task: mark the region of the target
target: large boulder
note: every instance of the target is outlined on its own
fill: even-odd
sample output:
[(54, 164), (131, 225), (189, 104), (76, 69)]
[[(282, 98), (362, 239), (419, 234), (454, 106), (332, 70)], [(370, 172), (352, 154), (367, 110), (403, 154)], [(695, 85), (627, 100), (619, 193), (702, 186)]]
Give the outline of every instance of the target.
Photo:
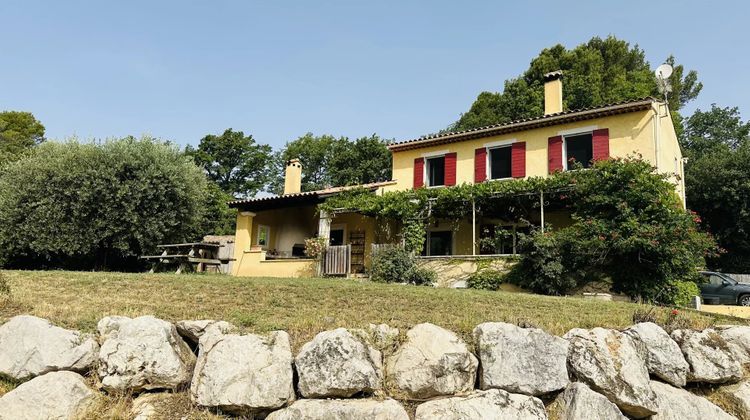
[(623, 413), (635, 418), (642, 418), (654, 414), (656, 410), (655, 395), (651, 388), (646, 363), (641, 357), (638, 343), (630, 336), (615, 330), (596, 328), (591, 330), (574, 329), (565, 334), (564, 338), (569, 339), (568, 365), (573, 375), (596, 391), (604, 395), (618, 406)]
[(737, 382), (742, 378), (743, 370), (742, 366), (732, 353), (725, 339), (713, 329), (707, 329), (703, 331), (679, 330), (673, 331), (672, 338), (676, 341), (690, 366), (688, 377), (688, 382), (727, 383)]
[(294, 400), (292, 356), (288, 333), (276, 330), (266, 337), (255, 335), (234, 335), (210, 334), (202, 336), (199, 343), (199, 355), (191, 385), (191, 398), (197, 404), (204, 407), (217, 408), (227, 412), (244, 415), (262, 414), (286, 405)]
[(200, 337), (208, 333), (230, 334), (236, 331), (236, 327), (226, 321), (206, 320), (183, 320), (177, 322), (175, 325), (179, 334), (188, 341), (193, 344), (198, 344)]
[(392, 356), (388, 358), (386, 369), (388, 382), (400, 396), (410, 399), (424, 399), (436, 396), (468, 392), (473, 390), (478, 366), (478, 361), (463, 341), (452, 332), (425, 322), (414, 327), (407, 332), (407, 339)]
[(625, 333), (630, 335), (643, 343), (646, 351), (646, 363), (650, 374), (667, 382), (675, 386), (682, 387), (686, 385), (686, 383), (689, 366), (683, 355), (679, 345), (659, 326), (651, 322), (647, 322), (637, 324), (627, 329)]
[(322, 332), (316, 335), (313, 340), (303, 345), (295, 360), (295, 364), (299, 378), (298, 387), (301, 395), (307, 398), (330, 397), (348, 397), (361, 393), (369, 394), (382, 389), (382, 358), (381, 353), (368, 344), (364, 338), (355, 335), (342, 327), (334, 330)]
[(409, 420), (409, 416), (405, 410), (397, 401), (390, 399), (380, 401), (372, 399), (352, 399), (350, 400), (298, 400), (288, 407), (271, 413), (265, 420), (338, 420), (361, 419), (392, 420)]
[(99, 375), (104, 388), (111, 391), (137, 391), (155, 389), (175, 389), (187, 384), (190, 380), (195, 362), (195, 356), (187, 345), (178, 334), (174, 325), (166, 321), (150, 316), (143, 316), (133, 319), (122, 317), (106, 317), (99, 321), (98, 328), (103, 341), (99, 354)]
[(482, 391), (477, 391), (466, 396), (454, 397), (432, 400), (419, 405), (416, 410), (415, 420), (449, 419), (454, 420), (524, 420), (547, 419), (544, 405), (538, 398), (519, 394), (513, 394), (497, 389)]
[(511, 392), (532, 395), (542, 395), (563, 389), (569, 382), (567, 364), (568, 341), (559, 337), (553, 336), (539, 329), (531, 328), (522, 328), (508, 323), (484, 323), (477, 326), (473, 332), (481, 364), (480, 377), (480, 385), (481, 389), (498, 388)]
[(716, 328), (717, 333), (726, 341), (729, 350), (737, 361), (743, 364), (750, 364), (750, 326), (721, 326)]
[(621, 420), (627, 420), (617, 406), (611, 402), (604, 396), (591, 390), (588, 386), (580, 382), (575, 382), (568, 385), (564, 391), (558, 395), (553, 405), (556, 418), (567, 420), (588, 420), (592, 419)]
[(99, 347), (94, 337), (52, 325), (48, 320), (28, 315), (20, 315), (12, 318), (0, 327), (0, 374), (17, 380), (21, 380), (55, 371), (67, 370), (79, 372), (84, 372), (92, 367), (96, 360)]
[(0, 420), (38, 420), (42, 419), (55, 420), (65, 420), (80, 417), (96, 398), (95, 392), (88, 388), (83, 377), (77, 373), (68, 371), (59, 371), (42, 375), (20, 385), (0, 398)]
[(651, 381), (652, 388), (657, 395), (658, 411), (651, 419), (656, 420), (729, 420), (734, 418), (706, 399), (691, 393), (683, 389), (674, 387), (670, 385), (656, 381)]

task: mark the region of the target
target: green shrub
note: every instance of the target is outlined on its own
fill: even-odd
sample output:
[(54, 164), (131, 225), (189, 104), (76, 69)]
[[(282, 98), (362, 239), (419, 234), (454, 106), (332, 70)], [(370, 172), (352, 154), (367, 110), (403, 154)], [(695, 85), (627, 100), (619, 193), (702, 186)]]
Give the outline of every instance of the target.
[(522, 256), (518, 264), (512, 267), (506, 278), (508, 282), (538, 293), (553, 295), (563, 295), (578, 285), (572, 274), (566, 267), (563, 256), (565, 245), (565, 239), (561, 236), (547, 232), (537, 231), (529, 235), (525, 235), (520, 238), (519, 246)]
[(697, 284), (692, 281), (673, 281), (669, 287), (665, 289), (663, 302), (666, 303), (684, 307), (688, 306), (694, 296), (700, 296), (700, 290)]
[(505, 276), (505, 273), (498, 270), (490, 269), (480, 269), (469, 277), (467, 284), (469, 288), (487, 290), (499, 290)]
[(0, 271), (0, 297), (10, 297), (11, 293), (11, 290), (10, 285), (7, 279), (4, 274)]
[(401, 247), (394, 246), (380, 251), (373, 257), (370, 272), (370, 279), (375, 282), (390, 283), (405, 283), (421, 285), (434, 282), (436, 274), (430, 270), (418, 267), (412, 254)]

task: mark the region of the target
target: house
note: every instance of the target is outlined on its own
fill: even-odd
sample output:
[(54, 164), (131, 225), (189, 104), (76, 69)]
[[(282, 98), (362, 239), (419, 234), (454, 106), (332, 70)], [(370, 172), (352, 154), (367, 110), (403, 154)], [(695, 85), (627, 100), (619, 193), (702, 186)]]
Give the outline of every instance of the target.
[[(465, 183), (500, 182), (507, 179), (543, 177), (555, 172), (572, 169), (574, 161), (585, 167), (594, 159), (637, 155), (654, 165), (658, 172), (668, 174), (684, 206), (685, 196), (682, 155), (666, 104), (651, 97), (584, 109), (563, 111), (562, 72), (553, 72), (545, 75), (544, 95), (545, 115), (538, 117), (464, 131), (436, 134), (389, 145), (393, 161), (392, 181), (359, 186), (370, 190), (375, 194), (417, 188), (444, 188)], [(301, 192), (301, 169), (300, 161), (292, 160), (286, 167), (284, 195), (235, 201), (229, 204), (238, 210), (233, 275), (295, 277), (314, 275), (318, 266), (304, 255), (304, 239), (318, 236), (326, 238), (332, 246), (348, 246), (345, 273), (363, 272), (369, 260), (372, 244), (396, 243), (398, 229), (383, 229), (374, 218), (352, 212), (319, 215), (316, 207), (328, 197), (354, 187), (336, 187), (317, 191)], [(428, 227), (424, 255), (426, 259), (490, 254), (514, 254), (517, 233), (528, 229), (530, 224), (545, 223), (564, 224), (569, 216), (565, 211), (550, 211), (545, 216), (543, 196), (539, 215), (524, 223), (486, 214), (461, 221), (458, 225), (437, 221)], [(508, 230), (508, 240), (494, 249), (486, 250), (478, 246), (478, 241), (488, 228)]]

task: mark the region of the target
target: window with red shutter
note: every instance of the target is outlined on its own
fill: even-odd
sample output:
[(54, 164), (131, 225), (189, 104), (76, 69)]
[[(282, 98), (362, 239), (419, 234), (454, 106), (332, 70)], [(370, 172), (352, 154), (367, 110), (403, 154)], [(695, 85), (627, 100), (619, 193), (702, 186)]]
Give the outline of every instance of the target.
[(457, 153), (453, 152), (454, 153), (447, 153), (445, 156), (445, 171), (444, 184), (447, 186), (451, 186), (456, 185), (456, 173), (457, 157)]
[(487, 177), (487, 149), (483, 147), (475, 150), (474, 171), (474, 183), (480, 183), (485, 181)]
[(511, 149), (511, 176), (514, 178), (522, 178), (526, 176), (526, 142), (517, 142), (512, 144)]
[(420, 188), (424, 186), (424, 162), (425, 164), (424, 158), (416, 158), (414, 161), (414, 175), (413, 180), (414, 188)]
[(607, 128), (603, 129), (598, 129), (593, 131), (592, 136), (592, 150), (593, 160), (605, 160), (610, 157), (609, 146), (609, 132)]

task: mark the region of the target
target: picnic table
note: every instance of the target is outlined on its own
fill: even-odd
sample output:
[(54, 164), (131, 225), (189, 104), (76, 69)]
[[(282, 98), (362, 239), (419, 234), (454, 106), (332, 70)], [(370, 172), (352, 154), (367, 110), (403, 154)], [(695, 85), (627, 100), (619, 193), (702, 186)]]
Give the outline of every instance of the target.
[(154, 273), (161, 265), (177, 265), (176, 274), (192, 271), (199, 272), (206, 271), (207, 267), (216, 267), (217, 269), (224, 263), (218, 257), (218, 251), (223, 246), (217, 243), (201, 242), (159, 245), (156, 247), (163, 250), (160, 255), (147, 255), (139, 258), (154, 262), (148, 273)]

